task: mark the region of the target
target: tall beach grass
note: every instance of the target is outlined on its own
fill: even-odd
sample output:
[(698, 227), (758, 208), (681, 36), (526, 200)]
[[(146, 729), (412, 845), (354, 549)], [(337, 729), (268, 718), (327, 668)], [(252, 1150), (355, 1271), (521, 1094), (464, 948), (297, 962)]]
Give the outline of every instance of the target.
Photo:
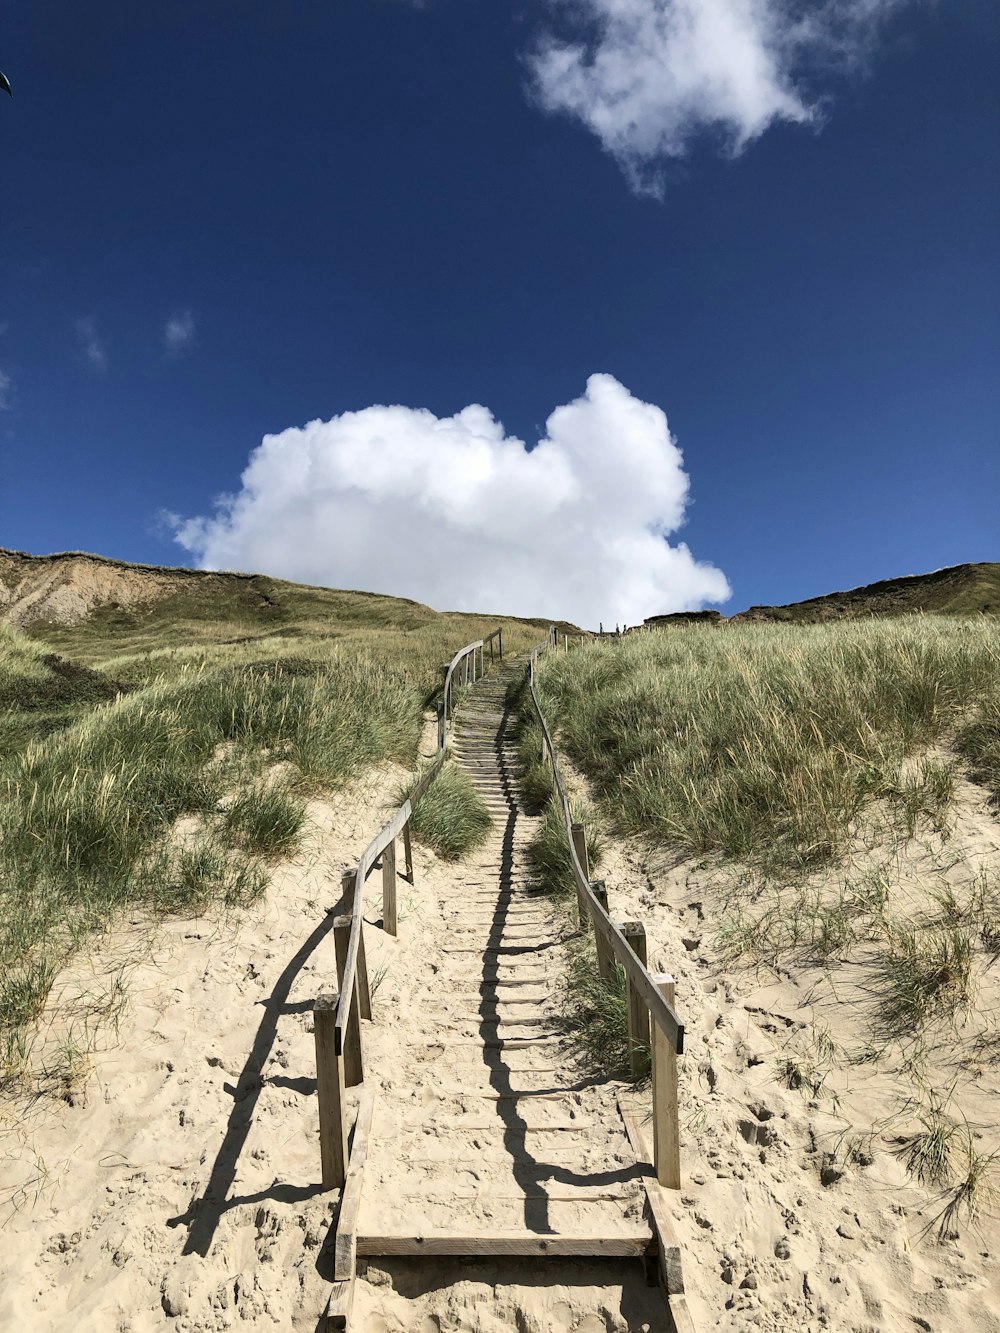
[(910, 758), (954, 738), (975, 772), (1000, 796), (997, 720), (1000, 716), (1000, 626), (991, 618), (966, 621), (913, 617), (902, 620), (788, 627), (742, 625), (724, 630), (698, 627), (637, 635), (542, 659), (541, 688), (567, 752), (593, 783), (613, 824), (624, 833), (647, 834), (692, 854), (716, 852), (782, 869), (804, 868), (836, 858), (856, 817), (872, 799), (897, 800), (913, 825), (921, 816), (942, 819), (950, 791), (948, 773), (932, 762), (914, 770)]

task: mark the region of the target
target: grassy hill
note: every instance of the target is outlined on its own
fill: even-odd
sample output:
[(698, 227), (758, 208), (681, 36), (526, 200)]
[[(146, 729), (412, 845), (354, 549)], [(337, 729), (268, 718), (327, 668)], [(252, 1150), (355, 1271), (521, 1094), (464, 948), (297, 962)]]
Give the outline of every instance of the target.
[(391, 630), (407, 632), (445, 623), (455, 628), (462, 642), (477, 636), (474, 626), (501, 624), (547, 628), (549, 621), (468, 613), (440, 613), (414, 600), (380, 594), (301, 585), (259, 574), (227, 573), (129, 563), (77, 552), (38, 556), (0, 548), (0, 621), (23, 629), (34, 639), (81, 658), (150, 652), (183, 644), (243, 642), (279, 635), (290, 637), (340, 637), (356, 631)]
[(812, 622), (900, 616), (915, 613), (956, 616), (1000, 614), (1000, 563), (984, 562), (949, 567), (926, 574), (884, 580), (847, 591), (837, 592), (782, 606), (754, 606), (732, 617), (733, 621)]

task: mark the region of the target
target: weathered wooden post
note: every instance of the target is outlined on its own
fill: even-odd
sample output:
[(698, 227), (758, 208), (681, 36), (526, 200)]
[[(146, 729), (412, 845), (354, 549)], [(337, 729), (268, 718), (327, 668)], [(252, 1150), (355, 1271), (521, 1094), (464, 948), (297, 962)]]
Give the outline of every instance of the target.
[[(595, 942), (599, 973), (603, 981), (609, 985), (613, 983), (615, 975), (615, 961), (604, 933), (595, 923)], [(607, 888), (604, 881), (596, 881), (591, 883), (591, 890), (603, 909), (605, 916), (609, 916)]]
[[(363, 922), (359, 929), (359, 945), (356, 975), (357, 979), (359, 1008), (361, 1017), (368, 1020), (372, 1019), (371, 999), (366, 960)], [(342, 891), (346, 914), (353, 915), (355, 908), (357, 885), (357, 868), (349, 868), (342, 871)]]
[(585, 879), (589, 881), (589, 857), (587, 847), (585, 824), (576, 821), (571, 827), (573, 846)]
[(354, 866), (343, 870), (341, 880), (343, 905), (346, 913), (353, 913), (357, 887), (357, 870)]
[(502, 628), (498, 635), (498, 649), (501, 660), (503, 656), (503, 651)]
[[(673, 1044), (657, 1023), (653, 1020), (651, 1049), (652, 1059), (652, 1090), (655, 1174), (659, 1183), (666, 1188), (679, 1189), (681, 1185), (680, 1172), (677, 1058)], [(675, 980), (670, 974), (656, 974), (653, 979), (666, 1002), (673, 1010), (675, 1003)]]
[(446, 735), (445, 712), (445, 701), (443, 697), (438, 703), (438, 749), (441, 750), (445, 748)]
[[(644, 1000), (631, 981), (627, 976), (628, 1027), (630, 1067), (633, 1078), (639, 1078), (644, 1071), (647, 1051), (649, 1046), (650, 1026), (649, 1013)], [(645, 929), (641, 922), (630, 921), (621, 923), (620, 930), (641, 964), (645, 966), (647, 962), (647, 947)]]
[(404, 877), (407, 878), (411, 885), (415, 882), (410, 825), (410, 820), (403, 825), (402, 836), (404, 855)]
[(347, 1130), (344, 1112), (345, 1092), (343, 1061), (336, 1053), (335, 1022), (339, 996), (323, 992), (313, 1001), (314, 1034), (316, 1054), (322, 1186), (326, 1190), (344, 1188), (348, 1157)]
[[(343, 1040), (343, 1078), (346, 1086), (355, 1086), (363, 1081), (363, 1076), (358, 989), (355, 979), (348, 1023)], [(334, 935), (339, 993), (344, 994), (346, 962), (353, 916), (338, 916), (334, 922)]]
[[(589, 884), (589, 857), (587, 849), (585, 826), (581, 823), (572, 823), (571, 828), (571, 835), (572, 845), (583, 873), (583, 877)], [(589, 910), (580, 887), (576, 884), (578, 919), (579, 926), (583, 930), (588, 929), (591, 924)]]
[(397, 936), (396, 860), (395, 855), (395, 839), (392, 839), (386, 846), (382, 853), (383, 907), (383, 929), (389, 934)]

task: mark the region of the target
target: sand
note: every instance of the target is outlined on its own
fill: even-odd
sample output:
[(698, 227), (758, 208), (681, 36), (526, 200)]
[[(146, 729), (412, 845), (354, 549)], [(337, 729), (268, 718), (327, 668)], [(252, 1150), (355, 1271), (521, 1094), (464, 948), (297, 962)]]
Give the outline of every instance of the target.
[[(980, 954), (975, 973), (977, 996), (975, 1011), (958, 1025), (931, 1026), (926, 1062), (908, 1070), (906, 1048), (872, 1064), (852, 1063), (868, 1042), (876, 996), (867, 961), (800, 971), (723, 967), (714, 924), (724, 917), (734, 892), (735, 873), (613, 843), (603, 873), (613, 910), (645, 920), (653, 962), (676, 973), (678, 1004), (687, 1024), (687, 1054), (680, 1063), (684, 1185), (676, 1215), (684, 1247), (689, 1303), (699, 1328), (910, 1333), (915, 1329), (996, 1333), (1000, 1327), (1000, 1218), (995, 1208), (941, 1243), (936, 1232), (948, 1191), (922, 1186), (906, 1173), (899, 1142), (917, 1125), (910, 1097), (954, 1090), (949, 1113), (970, 1123), (977, 1152), (1000, 1151), (1000, 1062), (976, 1057), (976, 1036), (997, 1032), (1000, 970)], [(927, 889), (943, 877), (962, 891), (975, 871), (1000, 872), (1000, 827), (980, 788), (959, 784), (956, 828), (948, 840), (926, 832), (902, 849), (881, 837), (858, 837), (849, 864), (813, 877), (810, 887), (831, 893), (838, 882), (891, 861), (891, 896), (904, 915), (922, 910)], [(780, 1072), (789, 1057), (823, 1076), (821, 1093), (788, 1087)], [(1000, 1159), (992, 1177), (1000, 1187)]]
[[(310, 803), (310, 827), (302, 853), (276, 869), (265, 901), (245, 914), (124, 926), (75, 963), (60, 988), (64, 997), (89, 992), (89, 978), (115, 973), (125, 963), (126, 1006), (115, 1030), (103, 1028), (86, 1078), (67, 1100), (7, 1105), (1, 1182), (5, 1243), (0, 1251), (0, 1328), (42, 1330), (227, 1329), (233, 1327), (314, 1328), (327, 1291), (314, 1266), (329, 1227), (332, 1200), (318, 1191), (318, 1148), (310, 1001), (319, 990), (336, 986), (331, 910), (340, 902), (340, 874), (384, 819), (385, 801), (401, 775), (389, 771), (329, 801)], [(66, 1004), (55, 998), (49, 1016), (57, 1029), (66, 1023)], [(377, 969), (381, 932), (374, 931), (370, 958)]]

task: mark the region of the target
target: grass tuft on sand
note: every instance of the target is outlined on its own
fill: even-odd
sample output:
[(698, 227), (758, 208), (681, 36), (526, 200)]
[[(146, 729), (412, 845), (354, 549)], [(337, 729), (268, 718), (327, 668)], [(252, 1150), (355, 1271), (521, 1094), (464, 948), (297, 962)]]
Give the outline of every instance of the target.
[[(456, 762), (449, 760), (419, 802), (412, 815), (411, 826), (413, 837), (446, 861), (455, 861), (467, 855), (481, 845), (488, 837), (494, 823), (485, 803), (468, 773)], [(397, 798), (400, 804), (407, 798), (414, 784), (410, 783), (400, 791)]]

